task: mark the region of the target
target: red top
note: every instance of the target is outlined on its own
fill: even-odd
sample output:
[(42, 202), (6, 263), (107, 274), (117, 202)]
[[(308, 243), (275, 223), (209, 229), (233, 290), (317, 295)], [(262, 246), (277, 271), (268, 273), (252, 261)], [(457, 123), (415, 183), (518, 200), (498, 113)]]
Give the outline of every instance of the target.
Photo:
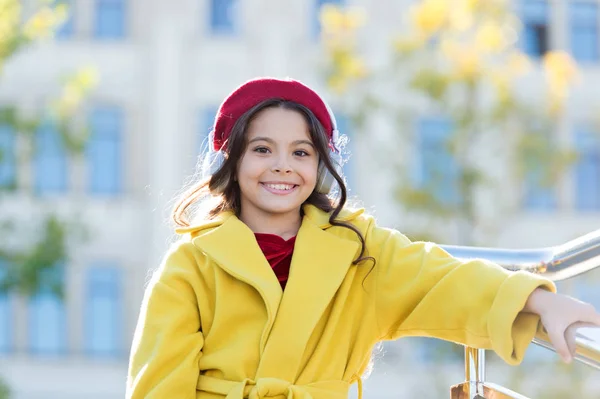
[(271, 234), (255, 233), (258, 244), (266, 258), (271, 266), (281, 285), (282, 289), (284, 289), (288, 279), (290, 268), (296, 237), (293, 237), (286, 241), (279, 236)]

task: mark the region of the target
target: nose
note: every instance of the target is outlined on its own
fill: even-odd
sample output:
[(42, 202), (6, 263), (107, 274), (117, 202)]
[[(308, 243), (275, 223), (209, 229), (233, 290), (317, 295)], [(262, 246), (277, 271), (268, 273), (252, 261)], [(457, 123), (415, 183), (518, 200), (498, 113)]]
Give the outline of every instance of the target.
[(283, 156), (277, 157), (277, 158), (273, 165), (272, 170), (275, 173), (280, 173), (289, 174), (293, 171), (287, 158), (287, 157), (282, 155)]

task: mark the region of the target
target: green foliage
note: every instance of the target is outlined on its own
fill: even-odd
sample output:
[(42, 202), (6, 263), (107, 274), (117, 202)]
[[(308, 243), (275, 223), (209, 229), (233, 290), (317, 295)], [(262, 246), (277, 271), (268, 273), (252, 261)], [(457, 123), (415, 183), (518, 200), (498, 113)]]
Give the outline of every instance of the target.
[(54, 214), (45, 219), (39, 241), (26, 251), (14, 253), (0, 250), (0, 259), (3, 259), (7, 266), (4, 278), (0, 280), (0, 291), (16, 291), (24, 295), (31, 295), (38, 291), (42, 286), (49, 287), (57, 296), (62, 296), (62, 285), (60, 281), (52, 281), (49, 277), (54, 269), (65, 262), (68, 256), (66, 247), (67, 225), (59, 220)]
[(447, 75), (433, 69), (424, 68), (415, 72), (409, 83), (409, 87), (414, 90), (419, 91), (434, 100), (439, 101), (443, 100), (451, 83), (452, 83)]
[(8, 385), (5, 381), (0, 378), (0, 399), (10, 399), (11, 397), (11, 391)]
[[(93, 68), (84, 68), (64, 78), (64, 88), (36, 115), (26, 115), (14, 104), (6, 104), (0, 107), (0, 125), (8, 126), (13, 134), (25, 145), (18, 148), (30, 148), (34, 151), (20, 151), (14, 156), (15, 167), (19, 170), (31, 161), (37, 150), (35, 138), (42, 123), (50, 123), (55, 127), (67, 152), (71, 154), (79, 153), (84, 150), (89, 135), (88, 128), (76, 126), (73, 119), (78, 114), (87, 94), (97, 84), (97, 77)], [(26, 250), (16, 251), (7, 247), (4, 242), (0, 242), (0, 257), (5, 269), (0, 285), (2, 291), (15, 291), (25, 295), (31, 295), (43, 287), (49, 288), (58, 295), (62, 295), (62, 282), (53, 280), (54, 270), (68, 260), (67, 238), (78, 234), (77, 229), (83, 226), (78, 223), (66, 223), (50, 212), (42, 222), (38, 237), (27, 237), (35, 243)], [(45, 40), (52, 37), (55, 31), (67, 18), (68, 7), (64, 1), (54, 1), (42, 0), (34, 2), (30, 14), (25, 17), (20, 0), (0, 0), (0, 76), (4, 65), (16, 54), (32, 43)], [(20, 187), (16, 178), (0, 185), (0, 203), (15, 194), (24, 195), (32, 195)], [(8, 237), (18, 233), (14, 221), (0, 218), (0, 232), (2, 236)], [(0, 161), (8, 155), (0, 150)]]

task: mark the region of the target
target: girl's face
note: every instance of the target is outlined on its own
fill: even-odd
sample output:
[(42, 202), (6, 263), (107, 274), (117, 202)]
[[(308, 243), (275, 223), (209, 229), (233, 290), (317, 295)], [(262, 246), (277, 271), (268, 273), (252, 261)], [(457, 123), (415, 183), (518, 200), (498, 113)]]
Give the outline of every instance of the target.
[(284, 216), (299, 212), (301, 206), (314, 190), (316, 184), (318, 165), (318, 154), (312, 142), (306, 121), (302, 115), (295, 111), (282, 108), (267, 108), (256, 115), (247, 128), (247, 147), (238, 165), (237, 178), (241, 193), (241, 209), (243, 215), (265, 217)]

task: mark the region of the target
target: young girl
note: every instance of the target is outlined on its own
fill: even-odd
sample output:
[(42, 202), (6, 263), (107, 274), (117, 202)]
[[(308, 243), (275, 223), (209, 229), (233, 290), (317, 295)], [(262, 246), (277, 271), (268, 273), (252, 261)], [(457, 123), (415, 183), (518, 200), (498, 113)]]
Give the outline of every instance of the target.
[[(346, 399), (350, 385), (358, 381), (368, 364), (374, 344), (407, 336), (429, 336), (496, 351), (508, 364), (519, 364), (541, 321), (558, 352), (568, 362), (573, 358), (574, 329), (583, 324), (600, 325), (600, 316), (592, 306), (557, 294), (551, 281), (523, 272), (511, 273), (488, 261), (459, 261), (432, 243), (411, 242), (399, 232), (381, 227), (362, 210), (345, 209), (346, 189), (337, 167), (339, 163), (338, 134), (333, 113), (314, 91), (295, 80), (255, 79), (240, 86), (222, 102), (211, 135), (212, 152), (204, 167), (207, 178), (188, 191), (176, 205), (173, 216), (183, 237), (172, 247), (147, 288), (133, 342), (127, 384), (127, 398), (241, 398)], [(202, 221), (190, 226), (186, 217), (190, 207), (208, 193), (219, 200)], [(329, 196), (334, 179), (338, 187), (338, 200)]]

